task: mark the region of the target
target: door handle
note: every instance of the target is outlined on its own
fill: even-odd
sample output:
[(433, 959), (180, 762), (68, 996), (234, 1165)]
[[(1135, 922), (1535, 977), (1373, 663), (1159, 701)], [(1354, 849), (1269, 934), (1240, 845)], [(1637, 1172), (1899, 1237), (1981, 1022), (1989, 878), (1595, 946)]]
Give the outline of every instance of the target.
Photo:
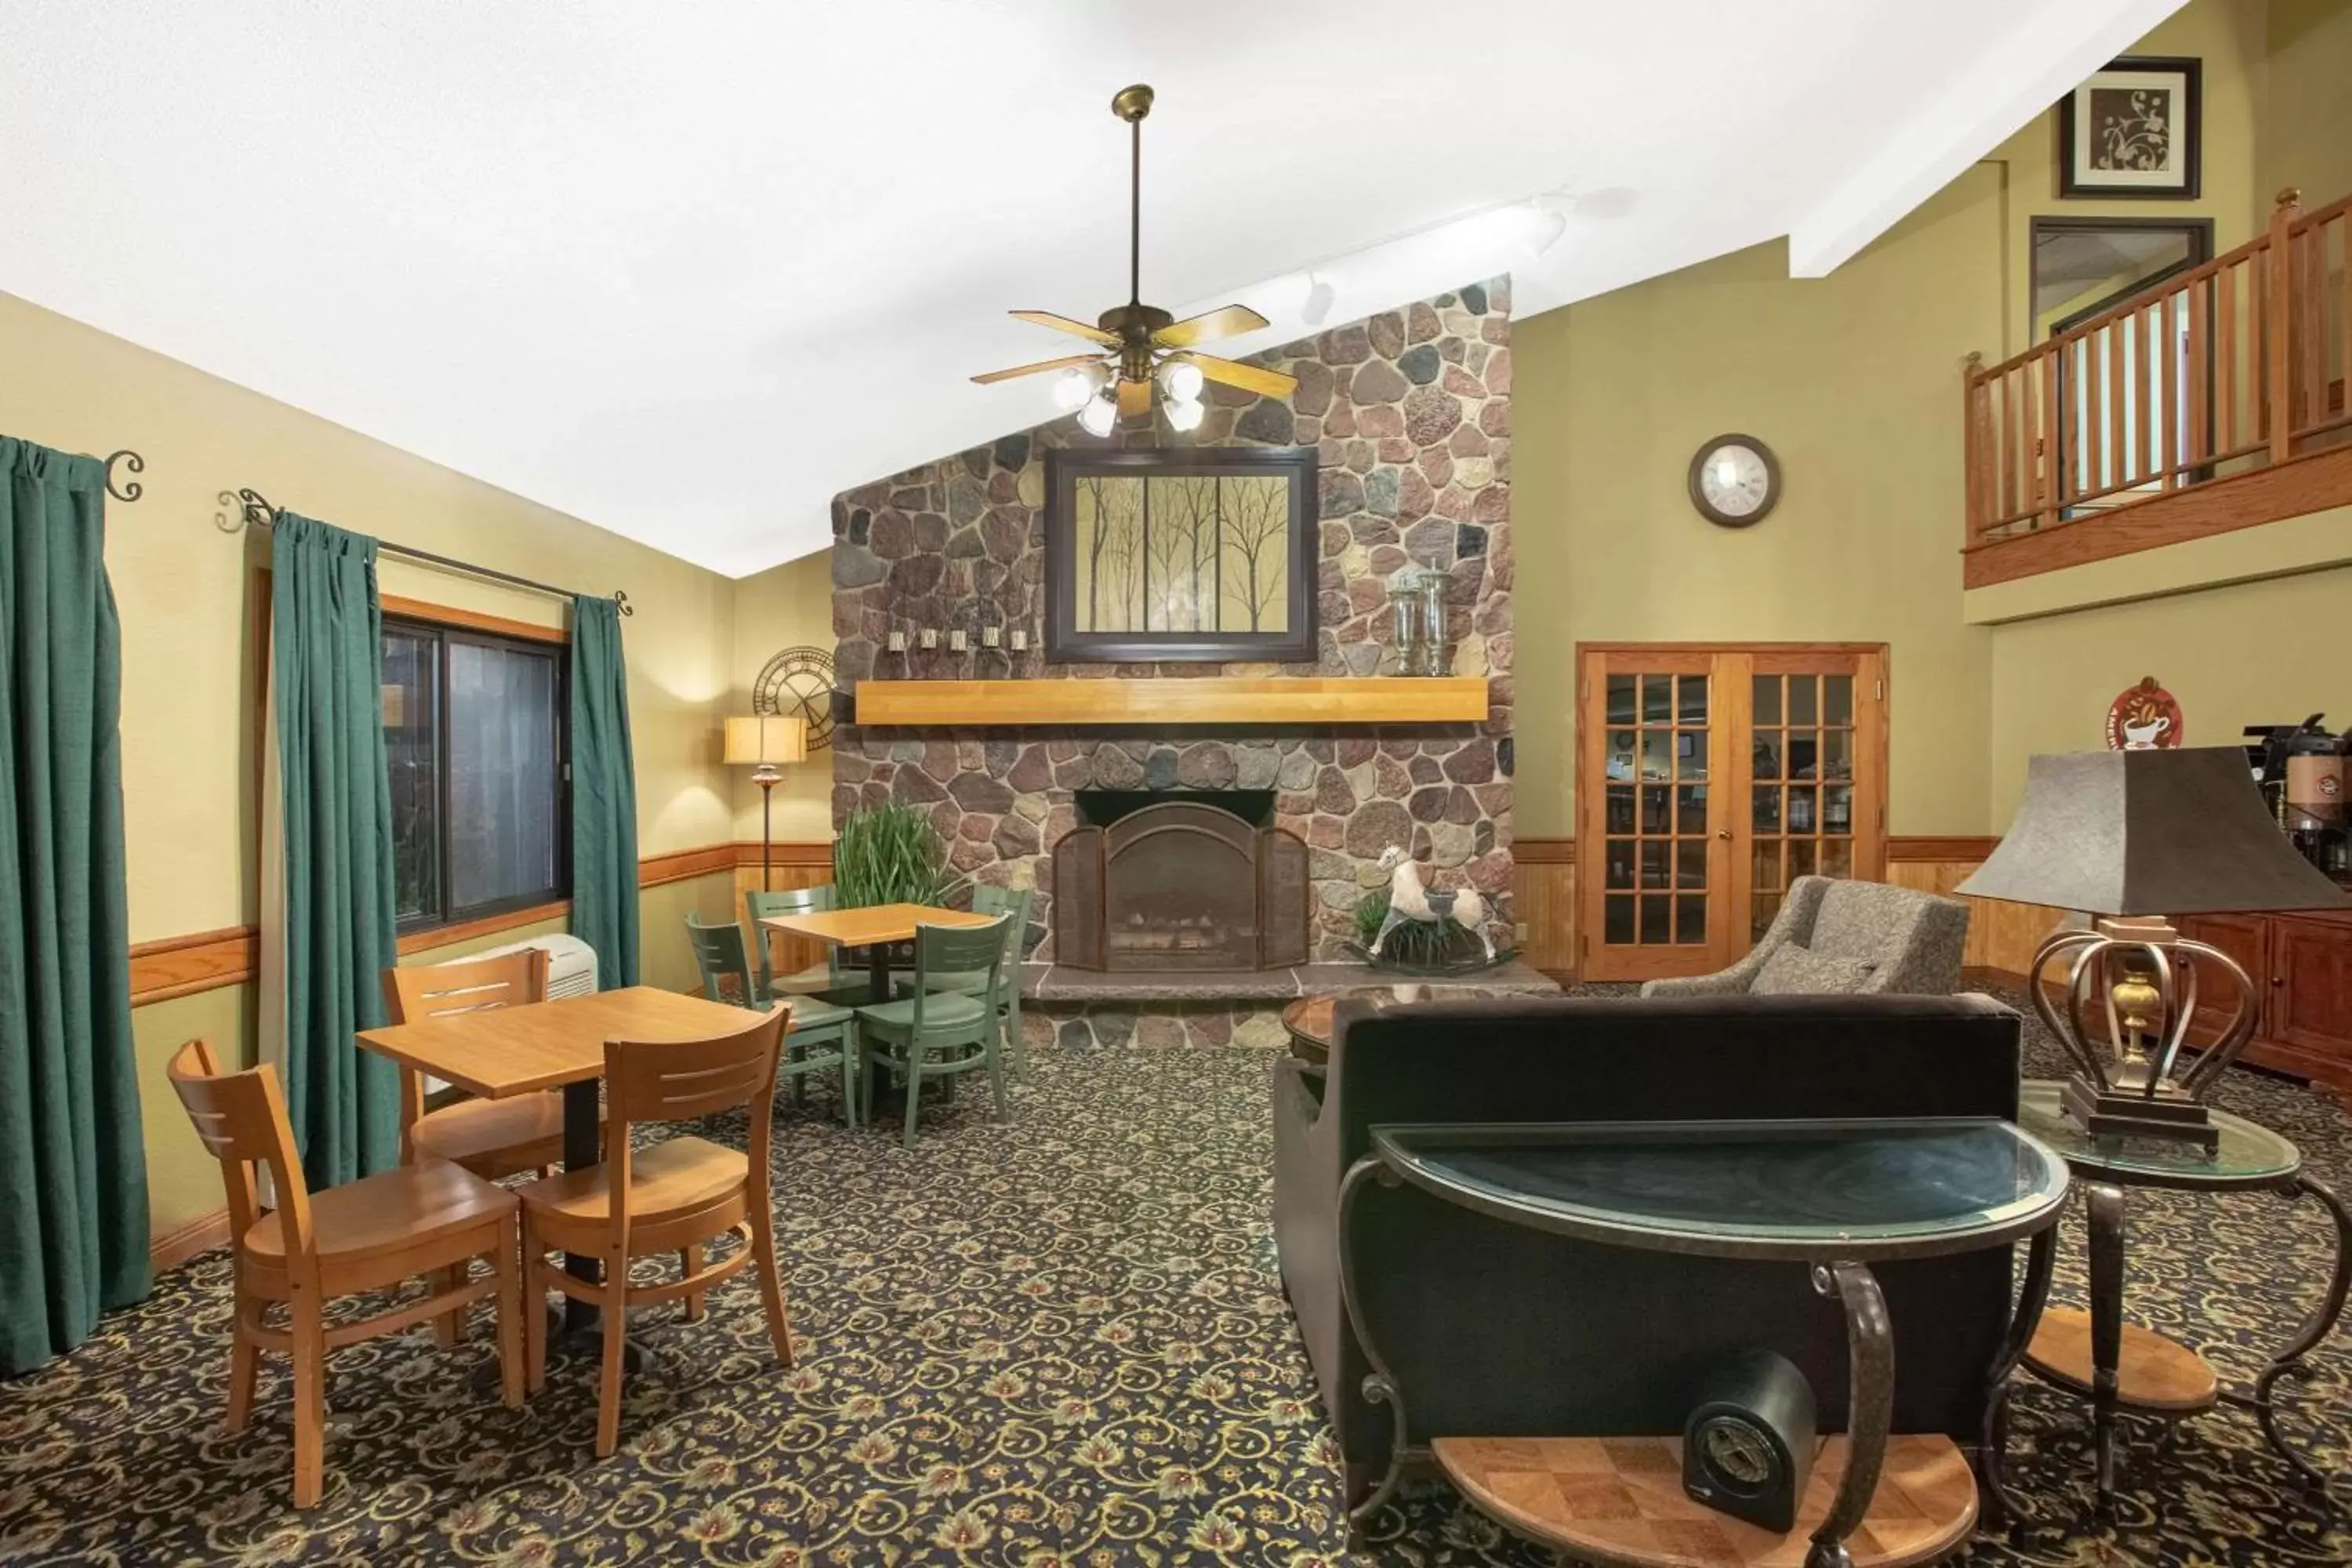
[(1733, 836), (1731, 831), (1727, 828), (1718, 828), (1715, 837), (1720, 839), (1729, 841)]

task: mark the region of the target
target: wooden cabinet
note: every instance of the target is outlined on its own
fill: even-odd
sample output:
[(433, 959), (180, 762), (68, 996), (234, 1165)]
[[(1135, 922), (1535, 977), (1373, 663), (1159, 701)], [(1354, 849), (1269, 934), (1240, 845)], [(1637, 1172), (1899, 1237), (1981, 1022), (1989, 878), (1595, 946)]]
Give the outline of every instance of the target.
[[(2257, 1016), (2252, 1041), (2240, 1060), (2304, 1077), (2345, 1097), (2352, 1097), (2352, 914), (2328, 912), (2272, 915), (2207, 915), (2184, 918), (2179, 923), (2182, 933), (2219, 947), (2245, 967), (2255, 986)], [(2194, 1044), (2208, 1044), (2217, 1036), (2229, 999), (2216, 989), (2200, 1005), (2189, 1036)]]

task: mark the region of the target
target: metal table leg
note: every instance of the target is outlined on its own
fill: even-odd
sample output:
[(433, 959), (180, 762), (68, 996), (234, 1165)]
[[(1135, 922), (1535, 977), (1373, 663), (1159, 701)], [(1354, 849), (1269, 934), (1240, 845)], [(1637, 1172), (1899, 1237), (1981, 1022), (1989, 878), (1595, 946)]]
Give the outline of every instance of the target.
[(2328, 1337), (2342, 1316), (2352, 1284), (2352, 1215), (2330, 1189), (2306, 1173), (2282, 1184), (2278, 1191), (2290, 1201), (2305, 1194), (2318, 1199), (2330, 1214), (2336, 1231), (2336, 1254), (2329, 1285), (2322, 1302), (2284, 1346), (2275, 1352), (2250, 1393), (2224, 1389), (2221, 1397), (2236, 1405), (2254, 1411), (2270, 1446), (2310, 1484), (2324, 1487), (2331, 1478), (2289, 1447), (2278, 1426), (2273, 1390), (2282, 1376), (2305, 1377), (2307, 1355)]
[(1396, 1490), (1408, 1457), (1408, 1426), (1402, 1400), (1391, 1373), (1368, 1332), (1362, 1317), (1350, 1245), (1350, 1215), (1357, 1196), (1371, 1181), (1393, 1189), (1402, 1180), (1380, 1158), (1369, 1156), (1357, 1161), (1344, 1178), (1339, 1197), (1337, 1226), (1341, 1305), (1349, 1326), (1371, 1369), (1360, 1387), (1368, 1403), (1388, 1405), (1391, 1417), (1391, 1446), (1385, 1472), (1364, 1498), (1348, 1500), (1348, 1539), (1350, 1551), (1361, 1548), (1362, 1528)]
[(1811, 1536), (1803, 1568), (1851, 1568), (1852, 1557), (1843, 1542), (1861, 1524), (1878, 1485), (1891, 1424), (1894, 1384), (1894, 1346), (1883, 1296), (1870, 1269), (1860, 1261), (1842, 1261), (1812, 1268), (1813, 1287), (1820, 1294), (1840, 1297), (1846, 1316), (1850, 1362), (1847, 1465), (1829, 1512)]
[(2103, 1511), (2111, 1508), (2119, 1476), (2116, 1432), (2119, 1384), (2126, 1207), (2125, 1190), (2110, 1184), (2092, 1183), (2084, 1185), (2088, 1225), (2088, 1263), (2092, 1341), (2095, 1482), (2099, 1507)]
[(2052, 1226), (2031, 1237), (2025, 1277), (2011, 1327), (1990, 1375), (1979, 1460), (1986, 1527), (1994, 1530), (2004, 1529), (2013, 1515), (2023, 1511), (2007, 1488), (2005, 1468), (2009, 1412), (2013, 1375), (2032, 1341), (2048, 1298), (2053, 1267), (2057, 1226)]

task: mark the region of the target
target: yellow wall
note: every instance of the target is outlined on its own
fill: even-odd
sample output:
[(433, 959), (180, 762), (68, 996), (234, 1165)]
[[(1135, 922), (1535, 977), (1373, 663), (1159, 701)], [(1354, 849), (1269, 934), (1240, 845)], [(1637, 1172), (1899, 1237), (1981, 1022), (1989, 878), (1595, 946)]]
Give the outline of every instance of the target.
[[(730, 712), (750, 714), (752, 684), (772, 657), (787, 648), (812, 645), (830, 654), (835, 640), (832, 626), (830, 554), (821, 552), (735, 582)], [(783, 768), (783, 779), (774, 787), (772, 833), (775, 841), (825, 842), (832, 837), (830, 808), (832, 778), (830, 752), (817, 751), (803, 764)], [(734, 784), (734, 837), (740, 841), (758, 841), (761, 830), (760, 793), (746, 769), (737, 769)]]
[(2301, 188), (2306, 206), (2318, 206), (2352, 193), (2352, 4), (2345, 0), (2270, 0), (2268, 10), (2268, 108), (2261, 188), (2266, 195), (2289, 185)]
[[(0, 431), (58, 447), (99, 454), (131, 446), (147, 458), (141, 500), (109, 505), (107, 562), (123, 626), (122, 730), (131, 939), (136, 942), (255, 922), (261, 580), (268, 539), (232, 537), (215, 527), (217, 491), (248, 485), (283, 506), (356, 531), (590, 592), (626, 591), (637, 613), (625, 624), (638, 789), (640, 852), (651, 856), (727, 841), (734, 835), (736, 781), (718, 765), (717, 722), (736, 677), (730, 581), (0, 293)], [(239, 984), (140, 1008), (134, 1017), (149, 1140), (151, 1205), (159, 1235), (219, 1206), (218, 1182), (162, 1075), (169, 1052), (190, 1035), (206, 1034), (240, 1061), (254, 1052), (253, 987)], [(677, 927), (688, 907), (723, 915), (730, 902), (731, 877), (723, 874), (646, 890), (642, 908), (646, 980), (682, 989), (695, 974)], [(384, 593), (559, 626), (562, 601), (388, 559), (380, 575)], [(416, 957), (424, 962), (530, 933), (528, 928)]]

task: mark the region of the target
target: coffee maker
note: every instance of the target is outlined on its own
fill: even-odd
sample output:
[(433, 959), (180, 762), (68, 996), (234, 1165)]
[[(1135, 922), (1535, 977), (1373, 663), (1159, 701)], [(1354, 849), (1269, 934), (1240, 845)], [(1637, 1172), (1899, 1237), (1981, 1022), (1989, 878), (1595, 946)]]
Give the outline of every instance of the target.
[(2340, 883), (2352, 883), (2352, 824), (2347, 824), (2347, 794), (2352, 784), (2352, 731), (2338, 737), (2323, 728), (2324, 714), (2314, 713), (2299, 726), (2250, 726), (2245, 729), (2249, 763), (2265, 800), (2295, 849), (2320, 871)]

